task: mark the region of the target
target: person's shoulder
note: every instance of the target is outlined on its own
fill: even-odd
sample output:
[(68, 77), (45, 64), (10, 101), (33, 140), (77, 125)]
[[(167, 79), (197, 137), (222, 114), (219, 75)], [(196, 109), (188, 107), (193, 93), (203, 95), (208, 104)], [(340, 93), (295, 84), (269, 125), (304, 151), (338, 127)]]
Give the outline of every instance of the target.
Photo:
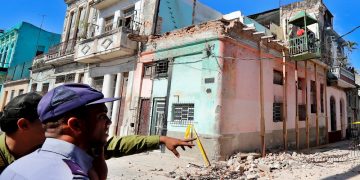
[(1, 175), (1, 179), (14, 176), (19, 177), (24, 177), (28, 179), (55, 179), (53, 180), (62, 179), (73, 179), (74, 176), (72, 171), (68, 165), (60, 158), (42, 157), (38, 157), (33, 153), (29, 155), (19, 159), (9, 166), (5, 170)]

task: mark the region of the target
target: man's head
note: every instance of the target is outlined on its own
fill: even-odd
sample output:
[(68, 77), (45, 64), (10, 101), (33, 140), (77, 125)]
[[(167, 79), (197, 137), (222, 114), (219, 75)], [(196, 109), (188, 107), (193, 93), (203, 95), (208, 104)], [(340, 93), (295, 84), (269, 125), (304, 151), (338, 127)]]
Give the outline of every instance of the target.
[(118, 100), (114, 98), (104, 98), (103, 94), (87, 85), (81, 84), (66, 84), (55, 88), (44, 95), (38, 106), (38, 112), (41, 122), (45, 125), (46, 135), (48, 137), (58, 138), (75, 144), (86, 149), (90, 147), (105, 144), (108, 135), (107, 132), (111, 123), (106, 114), (107, 113), (107, 109), (104, 103)]
[(45, 139), (44, 130), (38, 116), (36, 109), (39, 102), (41, 98), (41, 95), (34, 93), (27, 93), (18, 96), (11, 100), (5, 107), (0, 118), (0, 126), (1, 130), (5, 132), (7, 136), (17, 136), (20, 138), (26, 138), (26, 140), (30, 146), (36, 147), (43, 143)]

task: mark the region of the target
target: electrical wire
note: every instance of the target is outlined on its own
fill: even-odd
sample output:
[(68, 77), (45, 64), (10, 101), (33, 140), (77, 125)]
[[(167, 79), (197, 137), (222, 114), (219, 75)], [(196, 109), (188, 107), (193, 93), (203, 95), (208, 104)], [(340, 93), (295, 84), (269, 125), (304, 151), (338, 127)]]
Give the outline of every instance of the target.
[(352, 33), (359, 28), (360, 28), (360, 26), (358, 26), (354, 28), (350, 31), (346, 33), (338, 38), (339, 39), (343, 37)]

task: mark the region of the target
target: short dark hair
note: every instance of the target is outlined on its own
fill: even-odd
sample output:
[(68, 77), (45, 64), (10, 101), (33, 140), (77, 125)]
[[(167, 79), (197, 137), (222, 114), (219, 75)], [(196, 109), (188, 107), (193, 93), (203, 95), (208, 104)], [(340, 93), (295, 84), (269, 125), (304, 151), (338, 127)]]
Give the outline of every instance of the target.
[(4, 108), (4, 109), (0, 118), (0, 127), (3, 132), (10, 134), (16, 132), (18, 128), (17, 123), (20, 118), (24, 118), (30, 121), (31, 122), (33, 122), (39, 119), (39, 117), (37, 113), (37, 106), (42, 96), (36, 93), (32, 92), (20, 95), (11, 100)]
[(45, 122), (43, 128), (44, 126), (45, 130), (50, 129), (55, 129), (59, 127), (60, 127), (61, 124), (66, 123), (67, 123), (67, 120), (71, 117), (76, 117), (82, 119), (84, 119), (86, 115), (86, 108), (85, 106), (81, 106), (81, 107), (74, 109), (60, 116), (50, 119)]

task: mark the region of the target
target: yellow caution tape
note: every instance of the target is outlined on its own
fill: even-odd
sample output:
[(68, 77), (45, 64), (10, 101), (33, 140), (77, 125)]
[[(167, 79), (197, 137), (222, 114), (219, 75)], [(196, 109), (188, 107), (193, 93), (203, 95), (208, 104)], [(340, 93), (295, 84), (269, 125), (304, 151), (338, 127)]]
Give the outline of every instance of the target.
[(192, 126), (194, 125), (188, 125), (185, 132), (185, 138), (188, 139), (193, 138), (193, 134), (194, 134), (197, 142), (197, 147), (198, 145), (199, 149), (204, 161), (205, 161), (205, 165), (206, 167), (210, 166), (210, 162), (208, 158), (204, 148), (198, 135), (194, 127)]
[(356, 122), (351, 123), (355, 125), (360, 124), (360, 121), (356, 121), (358, 122)]

